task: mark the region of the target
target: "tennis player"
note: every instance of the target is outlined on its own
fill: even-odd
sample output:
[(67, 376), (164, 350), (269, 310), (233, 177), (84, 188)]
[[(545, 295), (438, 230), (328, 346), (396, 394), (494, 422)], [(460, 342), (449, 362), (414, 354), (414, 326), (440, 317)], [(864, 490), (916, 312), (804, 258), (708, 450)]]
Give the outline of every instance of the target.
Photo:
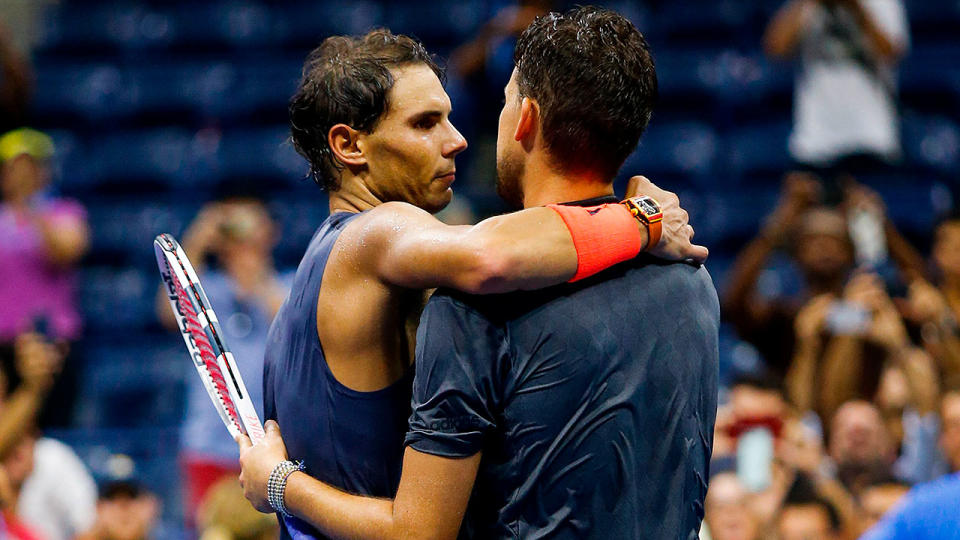
[[(380, 30), (359, 38), (329, 37), (306, 61), (302, 83), (290, 106), (293, 142), (310, 162), (316, 177), (328, 191), (331, 215), (314, 236), (294, 279), (291, 295), (280, 309), (269, 334), (264, 373), (265, 416), (283, 426), (288, 450), (304, 462), (306, 473), (350, 493), (392, 498), (398, 485), (410, 406), (414, 336), (428, 287), (451, 287), (475, 294), (537, 288), (583, 278), (652, 247), (652, 254), (672, 259), (705, 259), (706, 249), (689, 243), (693, 231), (675, 197), (644, 180), (634, 182), (664, 205), (662, 227), (653, 218), (649, 225), (612, 197), (583, 208), (540, 207), (547, 202), (613, 194), (609, 179), (635, 144), (640, 132), (614, 133), (601, 144), (617, 150), (596, 155), (594, 162), (574, 163), (569, 175), (556, 174), (567, 162), (538, 170), (543, 175), (524, 188), (526, 210), (489, 219), (473, 227), (448, 227), (430, 216), (450, 202), (456, 155), (466, 148), (466, 142), (449, 121), (451, 105), (440, 83), (440, 71), (422, 46), (412, 39)], [(540, 124), (536, 113), (528, 109), (527, 123), (517, 126), (514, 144), (540, 149), (545, 143), (528, 131)], [(638, 122), (647, 123), (649, 108), (633, 108)], [(300, 524), (286, 521), (282, 534), (291, 534)], [(320, 535), (318, 530), (303, 526), (305, 532)]]

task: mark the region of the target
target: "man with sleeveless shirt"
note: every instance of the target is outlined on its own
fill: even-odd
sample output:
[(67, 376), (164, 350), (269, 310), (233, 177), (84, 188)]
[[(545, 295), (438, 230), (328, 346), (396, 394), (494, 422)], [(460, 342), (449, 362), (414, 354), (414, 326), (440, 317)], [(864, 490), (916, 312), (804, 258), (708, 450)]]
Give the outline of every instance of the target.
[[(537, 208), (489, 219), (473, 227), (448, 227), (430, 216), (450, 202), (455, 157), (467, 144), (448, 119), (451, 107), (439, 79), (440, 72), (420, 43), (379, 29), (361, 38), (329, 37), (306, 61), (302, 82), (290, 105), (293, 143), (310, 162), (314, 176), (329, 192), (330, 216), (315, 234), (297, 271), (290, 294), (274, 320), (267, 342), (264, 372), (264, 416), (283, 425), (287, 446), (304, 464), (307, 473), (348, 492), (380, 497), (394, 496), (399, 480), (411, 391), (414, 336), (425, 298), (423, 288), (443, 286), (474, 293), (491, 293), (542, 287), (580, 278), (619, 261), (633, 258), (642, 247), (655, 245), (654, 254), (668, 259), (705, 259), (706, 249), (689, 243), (693, 231), (675, 196), (643, 180), (631, 193), (652, 195), (664, 204), (663, 240), (650, 243), (648, 230), (625, 206), (615, 203), (594, 207), (592, 223), (578, 224), (599, 238), (587, 246), (575, 245), (573, 231), (579, 230), (551, 208)], [(283, 534), (319, 532), (293, 521), (284, 521)]]
[[(719, 308), (715, 291), (705, 268), (687, 264), (666, 264), (641, 257), (583, 280), (533, 292), (480, 296), (441, 288), (423, 313), (418, 335), (413, 400), (399, 486), (394, 499), (363, 497), (351, 485), (342, 490), (294, 469), (286, 457), (304, 458), (281, 421), (286, 447), (276, 424), (268, 421), (266, 439), (255, 447), (240, 437), (242, 478), (247, 496), (258, 509), (292, 513), (331, 537), (455, 537), (463, 520), (463, 536), (481, 538), (696, 538), (702, 517), (716, 407)], [(603, 203), (614, 203), (612, 179), (647, 125), (656, 92), (656, 74), (644, 37), (623, 16), (593, 7), (539, 18), (520, 37), (500, 119), (497, 162), (500, 193), (531, 211), (553, 210), (567, 223), (576, 246), (594, 237), (574, 225)], [(356, 424), (354, 441), (341, 451), (364, 456), (386, 422)], [(352, 307), (330, 305), (330, 319)], [(544, 234), (544, 224), (530, 224)]]

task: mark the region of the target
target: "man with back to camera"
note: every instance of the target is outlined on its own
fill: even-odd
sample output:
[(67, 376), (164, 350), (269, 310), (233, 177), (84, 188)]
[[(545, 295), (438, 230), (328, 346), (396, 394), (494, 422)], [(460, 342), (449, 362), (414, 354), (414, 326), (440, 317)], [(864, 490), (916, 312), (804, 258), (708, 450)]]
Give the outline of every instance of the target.
[[(478, 293), (541, 287), (583, 277), (618, 262), (634, 257), (644, 246), (654, 245), (658, 257), (705, 259), (707, 249), (689, 244), (692, 231), (675, 197), (642, 180), (643, 190), (664, 203), (663, 240), (652, 242), (646, 225), (639, 223), (625, 206), (616, 203), (597, 206), (582, 222), (567, 224), (553, 208), (537, 208), (493, 218), (472, 227), (448, 227), (430, 216), (450, 202), (455, 156), (467, 146), (449, 120), (450, 103), (439, 81), (439, 69), (418, 42), (380, 30), (359, 38), (335, 37), (327, 39), (307, 60), (301, 85), (290, 106), (293, 144), (310, 162), (314, 175), (329, 190), (331, 215), (314, 236), (294, 279), (291, 294), (278, 313), (268, 336), (264, 372), (264, 416), (283, 425), (291, 451), (302, 459), (309, 474), (345, 490), (372, 496), (393, 497), (398, 484), (410, 400), (413, 339), (426, 287), (447, 286)], [(595, 236), (590, 242), (577, 241), (585, 234)], [(282, 534), (291, 534), (286, 522)]]
[[(289, 511), (331, 537), (456, 537), (463, 519), (463, 536), (482, 538), (572, 537), (611, 538), (696, 538), (702, 516), (716, 408), (719, 305), (710, 277), (702, 267), (637, 259), (581, 281), (541, 290), (483, 297), (444, 289), (434, 294), (423, 314), (417, 340), (417, 369), (401, 481), (394, 500), (348, 494), (284, 465), (288, 453), (275, 422), (268, 422), (266, 439), (254, 448), (241, 436), (242, 481), (248, 498), (261, 510)], [(570, 224), (592, 213), (587, 206), (614, 201), (612, 179), (648, 124), (656, 90), (656, 75), (646, 42), (635, 27), (616, 13), (595, 8), (579, 8), (564, 15), (552, 14), (535, 21), (521, 36), (515, 52), (515, 71), (506, 87), (498, 137), (498, 189), (507, 199), (528, 208), (564, 201), (575, 201), (551, 207)]]

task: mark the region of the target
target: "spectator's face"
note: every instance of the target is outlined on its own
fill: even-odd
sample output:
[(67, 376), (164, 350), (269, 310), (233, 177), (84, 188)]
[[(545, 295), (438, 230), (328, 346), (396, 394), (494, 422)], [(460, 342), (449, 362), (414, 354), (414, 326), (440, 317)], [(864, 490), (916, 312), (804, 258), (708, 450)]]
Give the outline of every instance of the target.
[(49, 172), (45, 164), (25, 154), (21, 154), (3, 163), (0, 176), (0, 188), (2, 188), (2, 195), (5, 200), (24, 198), (29, 196), (41, 189), (49, 182)]
[[(275, 242), (275, 232), (274, 225), (266, 209), (261, 203), (253, 201), (228, 201), (221, 205), (221, 221), (218, 226), (220, 240), (216, 246), (218, 255), (223, 259), (227, 259), (238, 264), (239, 268), (254, 267), (264, 258), (269, 257)], [(248, 259), (253, 259), (248, 264), (244, 264)]]
[(733, 416), (737, 420), (771, 417), (782, 418), (785, 412), (786, 404), (782, 394), (778, 391), (758, 387), (740, 383), (732, 388), (730, 394), (730, 403)]
[(860, 495), (860, 503), (862, 511), (862, 530), (866, 531), (874, 525), (906, 494), (909, 489), (905, 486), (897, 484), (884, 484), (866, 488)]
[(838, 465), (851, 464), (873, 464), (879, 462), (892, 461), (892, 450), (890, 440), (880, 415), (874, 406), (865, 402), (847, 402), (835, 414), (832, 426), (829, 450), (831, 456)]
[(705, 504), (705, 520), (710, 530), (711, 535), (714, 540), (753, 540), (758, 537), (759, 523), (747, 504), (748, 495), (734, 473), (723, 473), (711, 478)]
[(940, 439), (941, 447), (950, 464), (953, 471), (960, 471), (960, 392), (950, 392), (944, 396), (941, 406), (942, 433)]
[(427, 65), (412, 65), (392, 70), (396, 82), (388, 94), (389, 109), (378, 121), (372, 132), (359, 138), (356, 144), (364, 154), (369, 175), (368, 187), (381, 201), (405, 201), (433, 213), (440, 210), (451, 201), (455, 156), (466, 148), (466, 141), (449, 120), (450, 101), (435, 73)]
[(782, 510), (777, 523), (778, 540), (831, 540), (836, 537), (832, 531), (828, 512), (820, 505), (810, 504), (812, 505), (795, 505), (787, 506)]
[(933, 258), (937, 266), (945, 276), (960, 277), (960, 220), (956, 220), (946, 222), (939, 227), (936, 232), (934, 245), (932, 250)]
[(517, 73), (515, 69), (504, 90), (504, 104), (499, 117), (499, 122), (497, 142), (497, 192), (506, 202), (515, 207), (522, 207), (523, 203), (522, 188), (520, 184), (525, 167), (525, 152), (520, 142), (514, 139), (521, 116), (521, 100), (517, 83)]
[(158, 516), (159, 506), (155, 497), (148, 494), (142, 494), (136, 497), (120, 495), (108, 500), (99, 501), (97, 507), (97, 524), (101, 540), (144, 540), (148, 538)]
[(852, 255), (849, 244), (843, 237), (829, 234), (815, 233), (800, 235), (796, 251), (796, 259), (805, 275), (812, 278), (829, 280), (842, 278), (850, 269), (852, 262)]

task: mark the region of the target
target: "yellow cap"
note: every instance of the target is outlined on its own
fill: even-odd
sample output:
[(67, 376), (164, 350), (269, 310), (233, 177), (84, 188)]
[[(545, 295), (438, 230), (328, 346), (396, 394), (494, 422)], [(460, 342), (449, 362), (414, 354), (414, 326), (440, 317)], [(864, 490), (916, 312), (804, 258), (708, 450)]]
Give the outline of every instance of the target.
[(36, 159), (49, 159), (55, 151), (53, 141), (47, 134), (28, 128), (20, 128), (6, 133), (0, 136), (0, 161), (6, 161), (22, 154), (26, 154)]

